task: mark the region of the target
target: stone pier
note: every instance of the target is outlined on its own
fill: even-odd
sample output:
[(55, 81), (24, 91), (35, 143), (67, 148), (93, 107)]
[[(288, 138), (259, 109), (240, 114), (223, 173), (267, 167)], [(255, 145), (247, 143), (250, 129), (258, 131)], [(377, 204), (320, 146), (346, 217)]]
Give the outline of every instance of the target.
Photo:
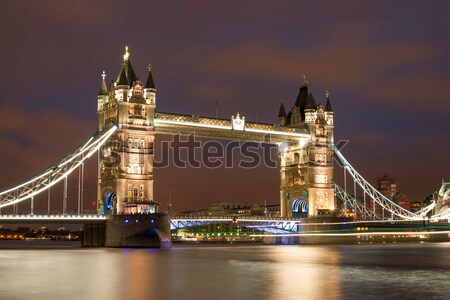
[(169, 216), (164, 213), (158, 213), (154, 214), (135, 214), (109, 215), (105, 223), (95, 224), (87, 224), (84, 226), (83, 247), (121, 247), (126, 248), (130, 247), (145, 248), (170, 248), (172, 244), (170, 233)]

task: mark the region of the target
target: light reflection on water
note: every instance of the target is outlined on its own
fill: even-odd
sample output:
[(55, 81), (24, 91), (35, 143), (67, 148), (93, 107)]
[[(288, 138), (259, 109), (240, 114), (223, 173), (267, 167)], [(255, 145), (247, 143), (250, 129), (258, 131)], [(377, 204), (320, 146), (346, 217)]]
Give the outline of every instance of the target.
[(244, 246), (222, 247), (176, 247), (169, 250), (145, 249), (28, 249), (15, 250), (7, 249), (0, 250), (0, 299), (215, 299), (386, 299), (446, 299), (450, 291), (448, 283), (450, 276), (450, 243), (428, 244), (349, 246)]

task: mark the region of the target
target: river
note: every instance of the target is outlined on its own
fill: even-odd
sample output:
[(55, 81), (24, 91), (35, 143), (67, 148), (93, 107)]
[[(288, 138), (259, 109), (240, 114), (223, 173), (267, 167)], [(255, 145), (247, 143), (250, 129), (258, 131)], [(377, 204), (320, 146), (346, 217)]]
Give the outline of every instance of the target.
[(0, 299), (129, 299), (278, 299), (447, 299), (450, 292), (450, 243), (405, 244), (293, 246), (177, 246), (170, 249), (125, 249), (57, 247), (9, 249), (0, 245)]

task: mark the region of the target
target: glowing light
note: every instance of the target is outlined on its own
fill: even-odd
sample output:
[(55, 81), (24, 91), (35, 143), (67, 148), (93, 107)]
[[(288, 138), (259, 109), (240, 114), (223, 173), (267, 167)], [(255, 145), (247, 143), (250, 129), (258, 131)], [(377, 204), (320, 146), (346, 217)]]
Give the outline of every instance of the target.
[(123, 58), (124, 62), (129, 60), (130, 53), (128, 51), (128, 46), (126, 46), (125, 49), (125, 55), (124, 53)]
[[(183, 125), (188, 126), (218, 129), (227, 130), (232, 130), (232, 127), (230, 126), (213, 125), (197, 123), (193, 122), (180, 121), (164, 120), (155, 118), (154, 123), (155, 125), (160, 124)], [(250, 128), (246, 128), (245, 131), (248, 132), (262, 133), (265, 134), (280, 135), (298, 137), (309, 137), (309, 134), (292, 132), (279, 131), (275, 130), (263, 130)]]
[(81, 220), (79, 221), (88, 220), (106, 220), (106, 216), (102, 215), (37, 215), (26, 214), (22, 215), (0, 215), (0, 220), (3, 221), (13, 221), (17, 220), (26, 221), (30, 221), (37, 220), (41, 221), (62, 220)]
[[(276, 234), (265, 234), (264, 237), (269, 237), (292, 236), (359, 236), (362, 234), (357, 232), (355, 233), (298, 233)], [(425, 235), (446, 234), (450, 234), (450, 231), (436, 231), (408, 232), (404, 232), (398, 231), (396, 232), (370, 232), (371, 236), (374, 235)], [(259, 235), (253, 234), (249, 235), (253, 237), (258, 236)]]

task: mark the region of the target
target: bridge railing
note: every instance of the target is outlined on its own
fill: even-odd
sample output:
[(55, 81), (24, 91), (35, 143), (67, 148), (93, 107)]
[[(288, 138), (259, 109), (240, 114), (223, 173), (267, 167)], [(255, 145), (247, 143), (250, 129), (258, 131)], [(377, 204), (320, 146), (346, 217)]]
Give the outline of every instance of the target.
[[(172, 113), (157, 112), (155, 115), (155, 121), (163, 121), (175, 122), (180, 124), (185, 123), (189, 126), (189, 123), (194, 123), (200, 125), (221, 127), (231, 129), (232, 125), (231, 119), (224, 119), (205, 117), (194, 115), (170, 114)], [(286, 133), (287, 134), (308, 134), (306, 129), (290, 127), (275, 125), (277, 124), (270, 124), (250, 122), (245, 122), (245, 129), (250, 130), (269, 132), (280, 134)]]

